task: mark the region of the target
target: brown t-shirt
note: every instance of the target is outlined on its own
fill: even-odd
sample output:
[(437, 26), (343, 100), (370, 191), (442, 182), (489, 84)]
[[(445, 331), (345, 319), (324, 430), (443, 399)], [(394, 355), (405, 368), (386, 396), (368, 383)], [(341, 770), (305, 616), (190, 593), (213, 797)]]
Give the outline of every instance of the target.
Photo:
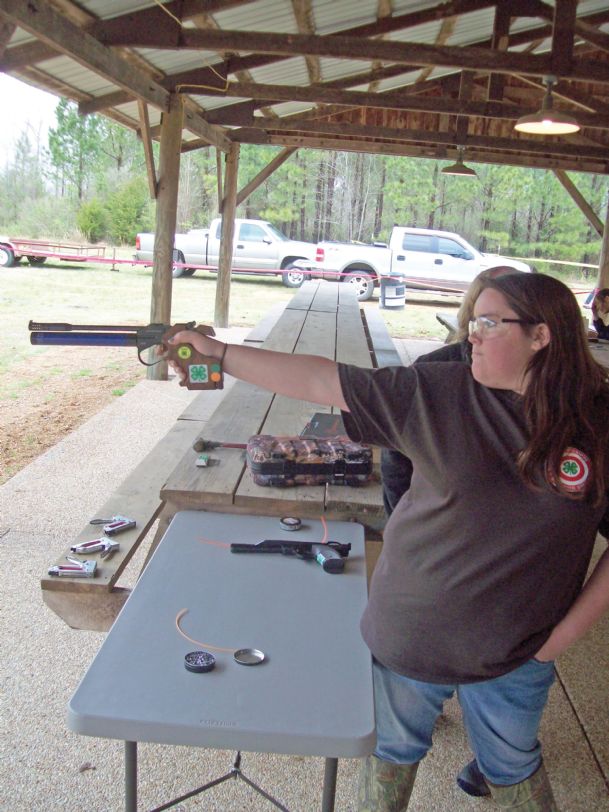
[(546, 486), (536, 491), (524, 484), (516, 468), (517, 453), (526, 445), (527, 431), (520, 397), (512, 392), (484, 387), (474, 381), (469, 367), (461, 363), (429, 363), (408, 367), (392, 367), (375, 370), (339, 365), (341, 385), (350, 413), (342, 414), (351, 439), (397, 449), (413, 460), (414, 473), (410, 490), (400, 500), (385, 529), (383, 549), (371, 583), (369, 603), (361, 622), (362, 634), (374, 657), (393, 671), (420, 680), (439, 683), (466, 683), (492, 678), (512, 670), (534, 655), (581, 591), (598, 527), (607, 505), (599, 507), (561, 495)]

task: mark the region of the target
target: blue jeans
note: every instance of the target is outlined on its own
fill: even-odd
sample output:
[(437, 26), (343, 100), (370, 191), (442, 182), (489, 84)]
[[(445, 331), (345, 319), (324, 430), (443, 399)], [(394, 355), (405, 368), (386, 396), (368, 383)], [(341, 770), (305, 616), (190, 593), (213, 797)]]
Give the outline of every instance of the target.
[(541, 746), (537, 737), (542, 714), (546, 704), (549, 690), (555, 678), (553, 661), (545, 663), (532, 659), (520, 667), (498, 678), (470, 684), (450, 685), (426, 683), (396, 674), (375, 661), (373, 667), (377, 732), (376, 757), (403, 765), (419, 762), (431, 747), (433, 729), (445, 701), (457, 692), (470, 744), (482, 773), (492, 784), (509, 785), (519, 783), (532, 775), (541, 764)]

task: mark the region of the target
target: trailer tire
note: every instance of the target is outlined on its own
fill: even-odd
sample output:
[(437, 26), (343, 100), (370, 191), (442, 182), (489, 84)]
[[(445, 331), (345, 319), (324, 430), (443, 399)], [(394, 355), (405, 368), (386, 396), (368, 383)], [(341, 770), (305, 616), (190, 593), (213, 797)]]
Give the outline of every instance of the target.
[(364, 271), (356, 271), (347, 271), (343, 279), (344, 282), (354, 286), (358, 302), (359, 301), (367, 301), (372, 297), (374, 290), (374, 278)]
[[(175, 265), (173, 265), (172, 270), (172, 278), (178, 278), (184, 276), (187, 269), (183, 267), (178, 267)], [(176, 256), (174, 261), (178, 263), (184, 263), (184, 256), (181, 252), (177, 252)]]
[(297, 288), (301, 287), (305, 280), (305, 273), (294, 265), (292, 264), (286, 266), (282, 274), (282, 281), (283, 285), (289, 288)]
[(47, 258), (46, 256), (27, 256), (28, 261), (30, 265), (34, 266), (38, 266), (42, 265), (46, 262)]
[(0, 243), (0, 267), (13, 267), (16, 263), (15, 256), (13, 250), (6, 245)]

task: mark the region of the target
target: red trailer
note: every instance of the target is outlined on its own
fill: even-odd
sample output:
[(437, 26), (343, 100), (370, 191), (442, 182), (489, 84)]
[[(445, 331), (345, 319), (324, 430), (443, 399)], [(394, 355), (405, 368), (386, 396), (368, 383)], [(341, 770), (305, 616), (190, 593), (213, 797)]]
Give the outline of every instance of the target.
[(88, 260), (104, 259), (107, 246), (102, 245), (98, 246), (84, 245), (62, 241), (46, 240), (38, 240), (19, 238), (12, 238), (0, 235), (0, 267), (11, 267), (19, 263), (24, 256), (31, 265), (39, 265), (44, 263), (48, 257), (61, 260), (84, 262)]

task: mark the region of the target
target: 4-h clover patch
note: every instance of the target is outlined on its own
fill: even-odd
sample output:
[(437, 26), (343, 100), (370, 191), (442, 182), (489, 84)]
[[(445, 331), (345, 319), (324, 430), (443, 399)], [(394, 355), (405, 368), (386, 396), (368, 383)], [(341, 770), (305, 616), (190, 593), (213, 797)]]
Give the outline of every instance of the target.
[(570, 492), (581, 492), (586, 488), (586, 484), (590, 474), (590, 460), (582, 451), (570, 447), (565, 450), (559, 466), (559, 480), (564, 489)]

